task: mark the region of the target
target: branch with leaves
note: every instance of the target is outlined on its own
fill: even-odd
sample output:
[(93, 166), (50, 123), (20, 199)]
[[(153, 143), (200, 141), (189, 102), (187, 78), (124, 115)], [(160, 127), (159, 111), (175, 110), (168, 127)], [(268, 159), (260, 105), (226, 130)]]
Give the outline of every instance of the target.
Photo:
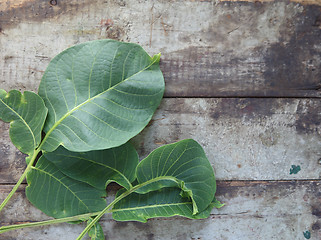
[[(214, 207), (218, 208), (222, 206), (215, 198), (216, 184), (213, 170), (201, 146), (193, 140), (189, 139), (163, 146), (155, 150), (141, 162), (135, 149), (128, 141), (145, 128), (161, 101), (164, 91), (164, 79), (159, 67), (160, 53), (151, 58), (139, 45), (108, 40), (97, 40), (74, 46), (57, 55), (50, 63), (41, 81), (38, 94), (26, 91), (22, 94), (16, 90), (8, 92), (0, 89), (0, 119), (10, 123), (10, 137), (14, 145), (22, 152), (28, 155), (26, 159), (27, 168), (13, 189), (0, 206), (0, 212), (26, 177), (27, 181), (26, 195), (29, 201), (47, 215), (56, 218), (48, 221), (0, 227), (0, 233), (20, 228), (75, 221), (87, 221), (87, 226), (77, 239), (82, 239), (87, 232), (92, 239), (104, 239), (102, 229), (98, 222), (105, 213), (111, 213), (116, 221), (138, 221), (145, 222), (152, 217), (168, 217), (177, 215), (194, 219), (207, 218)], [(113, 202), (106, 206), (106, 187), (112, 181), (123, 187), (117, 193)]]

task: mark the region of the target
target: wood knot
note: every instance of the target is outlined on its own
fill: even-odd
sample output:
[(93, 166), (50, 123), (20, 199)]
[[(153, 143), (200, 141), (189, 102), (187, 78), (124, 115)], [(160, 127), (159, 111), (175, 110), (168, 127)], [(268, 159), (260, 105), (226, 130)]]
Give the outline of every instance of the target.
[(315, 27), (320, 27), (321, 25), (321, 15), (317, 17), (313, 25)]

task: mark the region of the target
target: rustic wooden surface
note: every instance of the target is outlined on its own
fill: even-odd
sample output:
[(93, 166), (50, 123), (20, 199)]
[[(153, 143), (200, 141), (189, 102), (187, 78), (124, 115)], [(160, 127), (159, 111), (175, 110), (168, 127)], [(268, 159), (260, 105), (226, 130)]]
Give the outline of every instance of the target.
[[(140, 134), (132, 140), (141, 158), (145, 157), (154, 149), (164, 144), (172, 143), (187, 138), (192, 138), (198, 141), (203, 147), (215, 170), (217, 179), (222, 180), (275, 180), (298, 179), (318, 179), (321, 175), (321, 168), (319, 163), (321, 144), (321, 130), (320, 99), (306, 99), (242, 98), (165, 98), (151, 122)], [(24, 169), (25, 165), (24, 156), (10, 143), (9, 138), (8, 124), (2, 123), (3, 134), (0, 140), (1, 146), (0, 153), (2, 157), (0, 172), (0, 183), (12, 183), (18, 180)], [(291, 165), (301, 165), (301, 170), (298, 174), (290, 175)]]
[[(321, 186), (319, 181), (307, 181), (219, 181), (217, 197), (226, 203), (225, 207), (219, 210), (214, 210), (208, 219), (200, 220), (191, 220), (177, 217), (162, 219), (150, 219), (148, 223), (128, 222), (116, 222), (106, 215), (101, 222), (108, 239), (171, 239), (176, 240), (195, 239), (304, 239), (302, 230), (309, 229), (315, 233), (321, 228), (320, 214), (321, 196), (318, 190)], [(3, 234), (3, 239), (9, 240), (14, 239), (28, 240), (41, 239), (51, 240), (62, 239), (74, 239), (83, 229), (84, 225), (61, 224), (56, 226), (25, 229), (16, 231), (14, 235), (9, 232)], [(28, 203), (24, 196), (22, 188), (12, 201), (11, 207), (4, 210), (3, 224), (12, 224), (12, 215), (20, 219), (21, 223), (48, 218)], [(10, 190), (10, 186), (0, 186), (0, 194), (5, 196)], [(21, 212), (15, 211), (21, 208)], [(318, 239), (315, 235), (313, 239)]]
[[(303, 232), (309, 231), (312, 239), (321, 240), (321, 100), (321, 0), (263, 1), (214, 1), (192, 0), (188, 1), (80, 0), (0, 0), (0, 87), (7, 90), (14, 89), (36, 91), (43, 72), (51, 59), (58, 53), (71, 45), (90, 40), (108, 38), (139, 43), (151, 54), (162, 52), (161, 67), (164, 73), (166, 84), (165, 98), (150, 124), (141, 134), (132, 140), (142, 158), (158, 146), (187, 138), (194, 138), (203, 146), (215, 170), (218, 181), (217, 198), (227, 204), (221, 210), (213, 210), (211, 217), (205, 220), (192, 221), (181, 218), (154, 219), (145, 224), (132, 222), (126, 223), (115, 222), (108, 215), (101, 221), (108, 239), (194, 239), (247, 239), (305, 239)], [(8, 133), (9, 125), (0, 121), (0, 202), (6, 196), (25, 168), (24, 156), (11, 144)], [(75, 239), (83, 229), (82, 225), (61, 224), (54, 226), (19, 230), (0, 235), (0, 240), (27, 239), (37, 240), (44, 239)], [(24, 195), (24, 184), (0, 215), (0, 225), (43, 220), (49, 218), (28, 203)], [(290, 174), (291, 165), (301, 166), (301, 170), (296, 174)]]
[(302, 5), (292, 2), (257, 1), (253, 3), (241, 2), (189, 1), (131, 1), (119, 0), (109, 1), (99, 0), (95, 1), (83, 0), (59, 1), (54, 5), (48, 1), (22, 0), (18, 1), (2, 0), (0, 20), (0, 32), (1, 77), (2, 81), (6, 81), (6, 88), (36, 89), (43, 73), (51, 58), (68, 46), (88, 40), (104, 38), (111, 38), (139, 43), (151, 54), (162, 52), (162, 66), (167, 84), (166, 96), (206, 96), (210, 97), (243, 96), (320, 96), (321, 78), (321, 27), (320, 7), (316, 5)]

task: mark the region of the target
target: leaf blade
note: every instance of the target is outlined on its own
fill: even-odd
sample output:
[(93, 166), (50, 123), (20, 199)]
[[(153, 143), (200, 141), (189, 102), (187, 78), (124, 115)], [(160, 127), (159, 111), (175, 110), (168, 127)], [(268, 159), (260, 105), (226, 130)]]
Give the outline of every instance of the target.
[[(100, 224), (98, 222), (89, 230), (88, 234), (91, 240), (105, 240), (105, 238), (103, 230)], [(87, 225), (91, 223), (93, 219), (91, 218), (87, 221)]]
[(105, 189), (110, 182), (115, 182), (127, 189), (132, 187), (132, 182), (136, 179), (135, 170), (139, 160), (138, 155), (134, 147), (129, 142), (116, 148), (86, 152), (71, 152), (60, 146), (55, 152), (45, 153), (44, 156), (60, 170), (66, 175), (78, 181), (85, 182), (98, 189)]
[(216, 189), (216, 184), (214, 172), (201, 146), (195, 141), (191, 139), (187, 139), (179, 142), (163, 146), (155, 150), (138, 164), (136, 172), (138, 183), (139, 184), (155, 179), (157, 180), (138, 189), (136, 192), (143, 194), (166, 187), (179, 187), (182, 191), (182, 197), (191, 197), (193, 205), (193, 214), (197, 214), (207, 208), (212, 201), (214, 197)]
[(28, 185), (26, 189), (26, 195), (29, 201), (47, 215), (57, 218), (62, 218), (93, 212), (101, 211), (106, 205), (106, 201), (102, 198), (106, 196), (105, 191), (96, 189), (87, 184), (71, 179), (62, 173), (51, 163), (43, 156), (41, 156), (36, 165), (27, 175), (27, 179)]
[(10, 122), (10, 127), (9, 134), (12, 141), (15, 146), (22, 152), (27, 154), (32, 155), (34, 151), (40, 143), (41, 139), (41, 133), (47, 114), (47, 108), (46, 108), (43, 100), (36, 94), (32, 92), (26, 91), (22, 94), (16, 90), (12, 90), (7, 94), (5, 90), (1, 89), (0, 98), (0, 119), (6, 122)]
[[(149, 192), (145, 194), (141, 194), (133, 193), (116, 203), (112, 210), (113, 218), (118, 221), (135, 221), (146, 222), (149, 218), (179, 216), (186, 217), (192, 219), (200, 219), (207, 218), (210, 214), (214, 206), (212, 203), (204, 210), (200, 213), (196, 214), (193, 214), (193, 204), (191, 200), (180, 196), (180, 189), (176, 188), (162, 188), (161, 190)], [(123, 191), (120, 189), (116, 196), (119, 196)]]
[(42, 147), (46, 151), (52, 151), (60, 145), (72, 151), (86, 151), (116, 147), (126, 142), (141, 131), (148, 123), (152, 115), (159, 104), (164, 91), (164, 80), (159, 67), (159, 54), (152, 58), (139, 46), (135, 44), (123, 43), (110, 40), (99, 40), (78, 45), (66, 50), (53, 59), (47, 69), (39, 87), (39, 95), (43, 97), (49, 110), (48, 122), (46, 121), (45, 130), (48, 136)]

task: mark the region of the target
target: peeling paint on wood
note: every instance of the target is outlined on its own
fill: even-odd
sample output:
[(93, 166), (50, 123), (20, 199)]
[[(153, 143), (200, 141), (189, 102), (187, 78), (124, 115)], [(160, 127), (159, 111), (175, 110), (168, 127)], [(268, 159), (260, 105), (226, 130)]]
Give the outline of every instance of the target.
[[(208, 157), (216, 171), (217, 179), (254, 180), (264, 179), (268, 180), (295, 179), (319, 179), (321, 175), (321, 169), (318, 162), (321, 155), (321, 131), (320, 124), (321, 116), (320, 111), (311, 114), (320, 103), (319, 99), (244, 99), (240, 98), (208, 99), (165, 99), (148, 127), (139, 135), (133, 141), (141, 156), (146, 156), (154, 149), (164, 144), (171, 143), (186, 138), (194, 138), (203, 146)], [(289, 175), (290, 165), (301, 165), (301, 171), (295, 175)]]
[(161, 67), (164, 73), (167, 86), (165, 95), (173, 97), (180, 96), (208, 97), (245, 96), (305, 96), (320, 97), (321, 77), (321, 8), (306, 1), (304, 5), (298, 3), (278, 1), (258, 3), (246, 2), (186, 1), (179, 1), (139, 2), (131, 0), (123, 1), (97, 1), (81, 0), (61, 1), (55, 6), (50, 5), (48, 1), (20, 1), (16, 3), (8, 0), (1, 5), (0, 24), (1, 31), (0, 40), (0, 70), (0, 79), (7, 88), (36, 89), (43, 73), (51, 58), (64, 49), (74, 44), (94, 39), (109, 38), (139, 43), (151, 54), (162, 52)]
[(9, 135), (9, 124), (2, 121), (0, 121), (0, 137), (1, 135), (0, 142), (0, 184), (9, 184), (17, 181), (22, 173), (26, 167), (25, 157), (26, 155), (17, 150), (10, 140)]

